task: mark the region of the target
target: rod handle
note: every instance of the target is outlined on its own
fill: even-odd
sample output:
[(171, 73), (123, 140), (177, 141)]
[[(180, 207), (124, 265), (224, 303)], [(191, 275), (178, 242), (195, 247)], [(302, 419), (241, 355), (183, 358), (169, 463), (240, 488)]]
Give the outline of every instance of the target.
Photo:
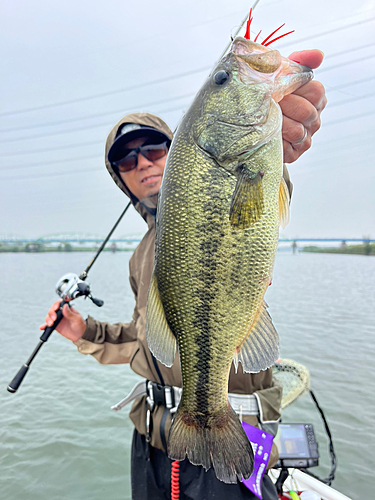
[(60, 307), (57, 311), (56, 313), (57, 317), (52, 326), (47, 326), (43, 332), (43, 333), (40, 338), (41, 342), (46, 342), (59, 323), (63, 317), (62, 308), (67, 303), (63, 300), (60, 305)]
[(22, 382), (29, 368), (29, 366), (25, 364), (24, 364), (10, 383), (7, 388), (8, 392), (13, 393), (15, 393), (18, 389)]
[(47, 341), (49, 337), (52, 333), (63, 317), (62, 308), (67, 303), (63, 300), (61, 303), (59, 308), (56, 313), (57, 317), (52, 326), (47, 326), (41, 335), (40, 340), (27, 362), (23, 365), (7, 388), (10, 393), (15, 393), (18, 389), (27, 373), (30, 365), (43, 344)]

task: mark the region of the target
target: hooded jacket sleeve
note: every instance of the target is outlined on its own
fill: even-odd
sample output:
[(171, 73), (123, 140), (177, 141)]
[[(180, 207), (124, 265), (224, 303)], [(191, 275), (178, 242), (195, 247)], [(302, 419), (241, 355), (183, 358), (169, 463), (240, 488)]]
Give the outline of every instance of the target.
[(130, 363), (133, 352), (137, 345), (136, 332), (136, 323), (134, 320), (126, 324), (122, 323), (112, 324), (97, 321), (89, 316), (86, 321), (86, 330), (82, 338), (75, 342), (79, 352), (83, 354), (89, 354), (95, 357), (97, 361), (103, 364), (113, 364)]
[(113, 364), (130, 363), (134, 354), (139, 346), (139, 337), (145, 337), (145, 315), (147, 300), (148, 288), (151, 278), (153, 266), (154, 238), (154, 222), (152, 226), (146, 234), (134, 252), (129, 262), (129, 279), (136, 303), (131, 323), (121, 323), (113, 324), (97, 321), (89, 316), (86, 321), (86, 330), (83, 336), (75, 343), (80, 353), (93, 355), (101, 364)]
[[(74, 343), (77, 347), (79, 352), (86, 355), (89, 354), (95, 357), (100, 364), (119, 364), (130, 363), (134, 351), (137, 346), (137, 323), (139, 316), (137, 307), (135, 307), (131, 323), (121, 323), (113, 324), (98, 321), (90, 316), (86, 319), (86, 330), (82, 337)], [(137, 302), (137, 287), (134, 279), (129, 280)]]

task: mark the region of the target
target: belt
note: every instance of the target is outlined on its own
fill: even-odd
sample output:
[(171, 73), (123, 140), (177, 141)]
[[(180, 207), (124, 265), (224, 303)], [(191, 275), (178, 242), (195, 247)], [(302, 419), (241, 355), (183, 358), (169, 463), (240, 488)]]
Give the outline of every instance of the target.
[[(171, 411), (171, 413), (175, 412), (180, 401), (181, 397), (182, 389), (178, 387), (165, 386), (146, 380), (140, 382), (134, 386), (131, 392), (122, 400), (110, 408), (117, 412), (134, 400), (140, 397), (147, 396), (147, 402), (151, 411), (154, 409), (155, 405), (162, 405)], [(229, 393), (228, 398), (233, 410), (240, 415), (259, 415), (259, 408), (257, 398), (253, 395)]]

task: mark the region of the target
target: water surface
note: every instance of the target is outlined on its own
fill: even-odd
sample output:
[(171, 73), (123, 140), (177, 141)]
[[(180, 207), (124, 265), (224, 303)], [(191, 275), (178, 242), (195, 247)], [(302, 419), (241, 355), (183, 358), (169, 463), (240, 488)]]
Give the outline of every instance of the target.
[[(54, 286), (59, 277), (68, 272), (81, 273), (92, 257), (88, 253), (54, 253), (50, 254), (0, 254), (1, 363), (0, 368), (0, 497), (9, 500), (75, 500), (130, 499), (130, 449), (132, 428), (127, 409), (117, 412), (110, 411), (110, 406), (122, 398), (139, 379), (127, 365), (103, 366), (91, 357), (80, 355), (72, 343), (54, 333), (38, 354), (18, 392), (12, 395), (6, 391), (7, 385), (34, 349), (40, 336), (38, 329), (50, 305), (55, 299)], [(373, 472), (375, 468), (375, 437), (374, 433), (375, 385), (372, 369), (375, 359), (375, 310), (375, 258), (354, 255), (298, 254), (278, 253), (273, 283), (266, 295), (272, 317), (280, 335), (282, 357), (293, 359), (307, 366), (311, 373), (312, 386), (329, 422), (338, 459), (338, 468), (334, 486), (353, 499), (373, 498)], [(77, 308), (85, 315), (90, 314), (97, 319), (114, 322), (131, 320), (134, 301), (128, 282), (128, 263), (131, 253), (102, 254), (91, 271), (89, 279), (94, 296), (105, 300), (105, 305), (100, 309), (81, 298), (76, 301)], [(309, 396), (305, 396), (284, 412), (283, 421), (313, 423), (320, 443), (321, 465), (312, 471), (324, 478), (329, 474), (328, 444), (320, 418)]]

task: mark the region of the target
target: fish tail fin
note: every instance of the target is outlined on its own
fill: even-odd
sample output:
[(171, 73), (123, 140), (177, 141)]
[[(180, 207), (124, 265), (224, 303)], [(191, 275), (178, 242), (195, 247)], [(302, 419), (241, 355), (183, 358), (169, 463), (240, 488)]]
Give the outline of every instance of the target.
[(180, 407), (177, 412), (170, 431), (168, 443), (168, 456), (173, 460), (183, 460), (187, 456), (190, 462), (195, 465), (201, 465), (207, 470), (213, 466), (218, 479), (226, 483), (233, 483), (249, 478), (253, 470), (254, 456), (252, 447), (245, 433), (237, 415), (229, 404), (227, 411), (219, 416), (206, 418), (199, 415), (193, 415)]

